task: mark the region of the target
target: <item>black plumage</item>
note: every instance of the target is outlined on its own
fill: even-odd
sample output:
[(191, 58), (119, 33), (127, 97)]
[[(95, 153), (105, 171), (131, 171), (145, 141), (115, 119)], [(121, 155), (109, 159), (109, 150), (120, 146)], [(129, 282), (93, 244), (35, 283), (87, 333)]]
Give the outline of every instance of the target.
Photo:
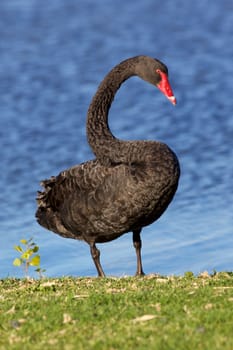
[[(44, 192), (38, 192), (37, 202), (38, 206), (36, 216), (40, 225), (64, 237), (84, 240), (89, 244), (92, 257), (96, 266), (99, 276), (105, 276), (99, 260), (100, 253), (96, 247), (96, 243), (108, 242), (128, 232), (133, 231), (133, 241), (137, 256), (137, 275), (143, 274), (141, 259), (141, 240), (140, 235), (141, 229), (158, 219), (170, 203), (177, 189), (180, 171), (178, 159), (173, 151), (165, 144), (155, 141), (122, 141), (113, 136), (108, 125), (108, 112), (116, 92), (124, 81), (132, 76), (136, 75), (160, 88), (173, 104), (175, 100), (167, 79), (168, 72), (167, 67), (161, 62), (146, 56), (137, 56), (124, 61), (111, 70), (100, 85), (89, 107), (87, 122), (87, 137), (96, 159), (75, 166), (62, 172), (57, 176), (41, 182)], [(167, 83), (166, 88), (162, 87), (164, 75)]]

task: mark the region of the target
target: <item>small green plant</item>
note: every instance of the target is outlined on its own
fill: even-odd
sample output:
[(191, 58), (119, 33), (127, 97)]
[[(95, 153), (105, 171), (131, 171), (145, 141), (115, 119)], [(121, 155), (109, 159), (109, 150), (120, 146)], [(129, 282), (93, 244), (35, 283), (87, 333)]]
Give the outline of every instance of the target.
[(188, 271), (184, 273), (184, 277), (187, 279), (193, 279), (195, 277), (193, 273), (194, 272)]
[(39, 250), (39, 246), (33, 241), (33, 237), (28, 240), (24, 239), (19, 240), (22, 245), (16, 245), (15, 244), (14, 249), (21, 254), (19, 258), (15, 258), (13, 262), (13, 265), (18, 267), (22, 266), (26, 277), (29, 277), (28, 271), (30, 266), (34, 266), (38, 267), (34, 270), (40, 275), (38, 276), (42, 277), (42, 273), (45, 272), (45, 269), (41, 269), (40, 264), (40, 255), (36, 254)]

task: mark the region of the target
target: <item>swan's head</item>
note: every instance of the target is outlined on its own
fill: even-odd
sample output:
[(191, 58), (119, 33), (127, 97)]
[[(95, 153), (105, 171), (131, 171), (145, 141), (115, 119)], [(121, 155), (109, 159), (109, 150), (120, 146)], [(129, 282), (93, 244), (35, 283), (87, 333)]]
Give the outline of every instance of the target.
[(171, 103), (175, 105), (176, 103), (176, 99), (174, 95), (170, 84), (168, 78), (168, 70), (165, 64), (164, 64), (160, 61), (147, 56), (139, 56), (138, 59), (139, 57), (138, 63), (136, 69), (137, 75), (144, 80), (152, 84), (158, 88), (170, 101)]

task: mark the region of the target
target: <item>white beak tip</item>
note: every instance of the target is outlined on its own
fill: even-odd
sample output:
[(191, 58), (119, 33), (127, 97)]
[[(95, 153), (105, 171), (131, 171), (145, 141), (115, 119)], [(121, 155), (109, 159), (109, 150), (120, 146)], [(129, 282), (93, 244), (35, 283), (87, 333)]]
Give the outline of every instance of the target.
[(176, 100), (175, 96), (169, 96), (168, 98), (174, 106), (175, 105), (177, 104), (177, 100)]

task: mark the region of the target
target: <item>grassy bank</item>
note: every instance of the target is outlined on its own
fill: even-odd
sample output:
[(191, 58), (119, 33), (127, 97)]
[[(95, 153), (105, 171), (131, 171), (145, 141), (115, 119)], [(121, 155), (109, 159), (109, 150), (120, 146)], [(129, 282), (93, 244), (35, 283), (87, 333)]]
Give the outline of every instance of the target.
[(233, 349), (233, 273), (221, 273), (211, 276), (204, 274), (196, 278), (189, 272), (183, 277), (176, 277), (164, 278), (153, 275), (140, 278), (72, 278), (46, 279), (30, 281), (25, 280), (5, 279), (0, 281), (0, 350), (11, 349), (54, 349), (58, 350), (81, 349), (123, 349), (165, 349), (184, 350), (195, 349), (228, 350)]

